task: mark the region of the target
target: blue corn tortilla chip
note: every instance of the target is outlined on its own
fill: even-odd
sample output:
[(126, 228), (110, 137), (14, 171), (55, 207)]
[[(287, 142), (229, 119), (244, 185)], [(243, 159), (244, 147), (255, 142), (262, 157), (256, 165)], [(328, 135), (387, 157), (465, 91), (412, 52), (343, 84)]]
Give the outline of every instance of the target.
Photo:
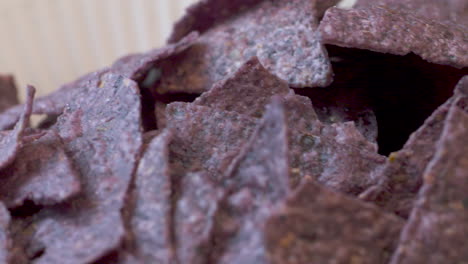
[(262, 236), (262, 228), (264, 221), (269, 215), (272, 207), (287, 196), (289, 189), (289, 170), (288, 161), (287, 126), (284, 108), (279, 98), (275, 97), (268, 107), (264, 116), (247, 144), (233, 162), (227, 172), (228, 177), (224, 185), (230, 191), (216, 215), (217, 225), (213, 234), (215, 245), (212, 251), (211, 261), (218, 263), (267, 263)]
[(373, 51), (398, 55), (405, 55), (413, 53), (430, 62), (461, 68), (468, 66), (468, 55), (466, 51), (468, 47), (468, 42), (465, 41), (466, 35), (464, 28), (453, 25), (448, 26), (429, 19), (418, 17), (400, 10), (395, 10), (383, 7), (376, 7), (372, 6), (366, 8), (345, 10), (337, 8), (329, 8), (320, 24), (319, 30), (324, 44), (328, 44), (350, 48), (367, 49)]
[[(124, 57), (116, 61), (111, 67), (107, 67), (97, 71), (89, 73), (78, 79), (62, 86), (56, 91), (46, 96), (37, 99), (34, 105), (33, 114), (60, 115), (63, 111), (66, 105), (84, 94), (89, 90), (100, 86), (100, 81), (103, 76), (110, 72), (122, 75), (133, 80), (138, 81), (156, 64), (160, 61), (179, 53), (189, 47), (198, 37), (198, 33), (192, 33), (178, 43), (162, 48), (153, 50), (146, 53), (133, 55)], [(23, 106), (19, 105), (8, 110), (0, 115), (0, 130), (11, 128), (18, 121)]]
[(225, 170), (242, 146), (248, 139), (251, 135), (256, 125), (256, 120), (247, 116), (243, 116), (235, 112), (223, 111), (217, 109), (185, 103), (176, 102), (168, 105), (166, 112), (168, 122), (168, 128), (172, 129), (174, 134), (174, 138), (170, 146), (170, 156), (172, 169), (174, 174), (183, 175), (188, 172), (194, 172), (202, 170), (206, 171), (213, 180), (218, 181), (222, 180)]
[(12, 208), (23, 205), (26, 200), (34, 202), (37, 205), (52, 205), (63, 201), (77, 194), (81, 190), (79, 175), (64, 150), (63, 142), (55, 131), (51, 131), (32, 142), (30, 142), (21, 147), (14, 162), (2, 170), (0, 174), (4, 175), (3, 179), (3, 183), (0, 187), (0, 199), (5, 203), (7, 207)]
[(24, 131), (29, 125), (30, 118), (32, 110), (35, 91), (34, 87), (28, 85), (27, 90), (27, 96), (25, 105), (19, 120), (12, 131), (0, 131), (0, 151), (3, 153), (0, 156), (0, 176), (4, 175), (1, 170), (13, 162), (22, 143)]
[[(158, 89), (162, 91), (171, 91), (202, 92), (211, 88), (214, 83), (222, 80), (225, 76), (233, 73), (242, 65), (253, 56), (257, 56), (265, 67), (292, 86), (297, 87), (304, 87), (327, 86), (331, 81), (331, 67), (324, 48), (319, 40), (316, 30), (317, 24), (315, 1), (304, 0), (282, 1), (266, 1), (248, 1), (230, 11), (228, 7), (236, 4), (229, 1), (203, 1), (190, 8), (186, 16), (179, 21), (175, 28), (171, 42), (180, 40), (179, 36), (184, 35), (187, 29), (200, 31), (201, 35), (198, 41), (188, 50), (176, 58), (162, 63), (162, 74), (161, 83)], [(226, 15), (224, 19), (207, 19), (211, 14), (206, 17), (201, 15), (217, 7), (227, 11), (224, 14), (214, 11), (218, 14)]]
[(375, 5), (381, 5), (393, 9), (410, 11), (416, 15), (421, 16), (438, 21), (448, 23), (453, 23), (467, 27), (468, 27), (468, 3), (464, 0), (447, 0), (443, 1), (437, 0), (358, 0), (354, 6), (356, 8), (360, 8)]
[(170, 176), (169, 157), (169, 146), (172, 136), (170, 131), (166, 130), (154, 138), (147, 147), (139, 163), (138, 169), (136, 173), (134, 192), (135, 205), (133, 210), (130, 224), (135, 246), (135, 256), (145, 263), (173, 263), (175, 257), (172, 245), (170, 229), (172, 224), (171, 222), (171, 214), (172, 184)]
[[(151, 68), (155, 66), (158, 62), (178, 54), (182, 52), (188, 48), (196, 41), (198, 37), (198, 33), (192, 32), (176, 43), (168, 45), (162, 48), (156, 49), (150, 51), (145, 53), (129, 55), (122, 58), (116, 61), (111, 67), (111, 71), (115, 73), (120, 74), (130, 79), (137, 81), (144, 77)], [(148, 86), (152, 86), (149, 83)]]
[[(376, 184), (378, 181), (374, 174), (384, 165), (386, 160), (384, 156), (377, 154), (373, 148), (368, 146), (365, 139), (354, 128), (352, 133), (345, 131), (339, 132), (338, 137), (328, 132), (326, 135), (306, 133), (299, 131), (291, 131), (289, 138), (291, 171), (291, 186), (296, 187), (305, 178), (310, 177), (335, 190), (350, 194), (357, 195), (368, 188)], [(338, 142), (336, 138), (343, 141), (345, 144)], [(364, 145), (360, 145), (359, 142), (364, 142)], [(355, 134), (359, 136), (352, 136)]]
[(284, 95), (288, 94), (290, 90), (287, 83), (273, 75), (261, 65), (257, 57), (253, 57), (244, 64), (233, 74), (226, 79), (216, 84), (208, 91), (204, 93), (194, 101), (194, 104), (206, 106), (226, 111), (232, 111), (257, 118), (261, 118), (263, 114), (266, 105), (270, 103), (272, 95)]
[(270, 103), (273, 96), (278, 96), (283, 97), (289, 126), (302, 130), (319, 132), (322, 127), (308, 98), (297, 95), (289, 88), (288, 84), (269, 72), (260, 62), (257, 57), (253, 57), (244, 64), (240, 69), (223, 81), (216, 84), (208, 91), (204, 93), (194, 101), (194, 105), (201, 105), (226, 111), (232, 111), (255, 118), (261, 118), (265, 111), (265, 107)]
[(468, 236), (468, 197), (466, 191), (468, 187), (468, 146), (466, 142), (468, 135), (468, 96), (463, 96), (455, 99), (448, 113), (440, 140), (437, 144), (437, 151), (424, 172), (424, 183), (419, 193), (416, 204), (402, 233), (399, 246), (390, 263), (395, 264), (401, 264), (410, 263), (414, 264), (425, 263), (429, 264), (446, 262), (453, 263), (462, 263), (468, 259), (468, 246), (465, 241)]
[(393, 215), (383, 212), (377, 207), (329, 190), (310, 181), (305, 181), (265, 223), (264, 236), (269, 263), (273, 264), (304, 263), (361, 263), (365, 264), (382, 263), (387, 263), (391, 254), (396, 247), (401, 229), (404, 223), (401, 219)]
[(4, 75), (0, 74), (0, 113), (1, 113), (7, 109), (19, 103), (16, 86), (15, 83), (13, 76), (9, 75)]
[(1, 201), (0, 204), (0, 263), (5, 264), (10, 263), (11, 240), (9, 232), (9, 229), (11, 218), (10, 214), (5, 206)]
[(63, 204), (41, 210), (35, 219), (29, 247), (44, 249), (44, 253), (34, 260), (35, 263), (63, 263), (64, 258), (69, 263), (88, 263), (97, 260), (119, 246), (125, 234), (124, 225), (121, 212), (140, 150), (142, 143), (142, 135), (140, 123), (141, 108), (138, 88), (136, 83), (119, 75), (109, 74), (103, 76), (100, 81), (101, 85), (87, 91), (66, 107), (64, 112), (54, 127), (64, 141), (66, 150), (81, 176), (83, 186), (81, 194)]
[[(99, 82), (102, 75), (109, 71), (106, 68), (99, 71), (90, 73), (70, 83), (63, 85), (56, 91), (50, 94), (35, 100), (32, 112), (34, 114), (59, 115), (63, 112), (64, 107), (69, 103), (86, 93), (91, 88), (99, 87)], [(9, 109), (6, 111), (0, 114), (0, 130), (12, 128), (11, 127), (16, 123), (20, 116), (25, 105), (19, 105)]]
[(212, 250), (211, 238), (215, 223), (215, 214), (219, 209), (220, 201), (224, 194), (222, 190), (202, 171), (197, 173), (188, 173), (181, 178), (175, 195), (177, 199), (174, 210), (174, 215), (173, 228), (175, 235), (175, 246), (179, 263), (187, 263), (200, 264), (207, 263)]
[(414, 205), (414, 201), (421, 186), (423, 181), (423, 173), (427, 166), (432, 159), (437, 149), (436, 145), (442, 133), (446, 117), (456, 98), (463, 96), (468, 96), (468, 77), (464, 77), (455, 89), (454, 96), (436, 110), (424, 123), (419, 129), (412, 134), (402, 149), (391, 154), (384, 167), (380, 173), (376, 176), (379, 180), (378, 184), (368, 189), (360, 195), (361, 199), (372, 202), (385, 209), (407, 219)]

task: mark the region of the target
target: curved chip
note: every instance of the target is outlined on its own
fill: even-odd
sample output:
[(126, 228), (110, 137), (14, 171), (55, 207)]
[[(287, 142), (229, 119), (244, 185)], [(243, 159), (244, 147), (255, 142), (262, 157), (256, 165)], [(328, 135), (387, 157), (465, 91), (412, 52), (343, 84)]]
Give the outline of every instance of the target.
[(0, 113), (1, 113), (10, 107), (11, 107), (19, 103), (16, 86), (15, 83), (13, 76), (7, 75), (1, 75), (0, 73)]
[(332, 8), (327, 11), (319, 27), (324, 44), (330, 44), (350, 48), (368, 49), (373, 51), (398, 55), (406, 55), (412, 52), (430, 62), (461, 68), (468, 66), (468, 43), (466, 39), (466, 32), (463, 28), (452, 25), (448, 26), (429, 19), (418, 17), (400, 10), (394, 10), (382, 7), (367, 7), (369, 8), (344, 10), (337, 8)]
[[(203, 1), (189, 9), (188, 14), (177, 24), (171, 41), (176, 41), (186, 34), (187, 29), (200, 31), (202, 33), (195, 45), (175, 59), (162, 63), (162, 74), (161, 85), (157, 88), (163, 91), (175, 91), (200, 92), (210, 89), (213, 84), (224, 79), (226, 75), (232, 74), (251, 57), (257, 56), (265, 67), (292, 86), (297, 87), (304, 87), (327, 86), (331, 81), (332, 73), (325, 49), (320, 42), (316, 31), (318, 22), (316, 16), (315, 1), (306, 0), (278, 1), (265, 0), (265, 1), (224, 1)], [(214, 12), (205, 16), (210, 9)], [(226, 10), (223, 14), (221, 10)]]
[(468, 145), (466, 140), (468, 136), (468, 97), (459, 97), (453, 103), (447, 116), (441, 138), (437, 145), (437, 151), (424, 173), (424, 183), (419, 193), (419, 197), (407, 223), (403, 231), (398, 249), (392, 259), (391, 264), (416, 264), (423, 263), (432, 264), (445, 262), (454, 263), (462, 263), (468, 259), (468, 245), (466, 241), (468, 234), (468, 196), (466, 192), (468, 185)]
[(24, 131), (29, 124), (31, 114), (33, 105), (33, 101), (35, 92), (35, 88), (31, 86), (27, 86), (27, 93), (26, 102), (23, 108), (22, 113), (19, 120), (12, 131), (0, 131), (0, 151), (3, 153), (0, 156), (0, 177), (4, 177), (5, 175), (1, 170), (13, 162), (22, 143), (22, 139)]
[(77, 194), (80, 190), (80, 183), (79, 176), (64, 150), (63, 143), (57, 133), (53, 131), (49, 131), (48, 133), (37, 140), (26, 144), (19, 150), (15, 161), (0, 172), (5, 176), (0, 187), (0, 198), (9, 209), (23, 205), (26, 200), (34, 202), (37, 205), (49, 205), (61, 202)]
[(64, 258), (69, 263), (89, 263), (105, 255), (119, 246), (125, 234), (121, 212), (124, 201), (142, 144), (142, 135), (140, 123), (141, 108), (138, 88), (136, 83), (119, 75), (109, 74), (102, 77), (100, 87), (93, 87), (80, 96), (81, 100), (74, 100), (67, 107), (64, 113), (59, 119), (55, 127), (64, 141), (66, 150), (81, 176), (83, 187), (81, 195), (59, 206), (45, 209), (41, 211), (35, 222), (35, 231), (31, 238), (31, 247), (45, 247), (44, 254), (35, 259), (34, 263), (63, 263)]
[(387, 263), (391, 254), (396, 247), (403, 221), (394, 215), (388, 214), (371, 205), (329, 190), (310, 181), (306, 181), (296, 192), (292, 194), (282, 208), (266, 221), (264, 236), (270, 264), (307, 263), (360, 263), (364, 264)]

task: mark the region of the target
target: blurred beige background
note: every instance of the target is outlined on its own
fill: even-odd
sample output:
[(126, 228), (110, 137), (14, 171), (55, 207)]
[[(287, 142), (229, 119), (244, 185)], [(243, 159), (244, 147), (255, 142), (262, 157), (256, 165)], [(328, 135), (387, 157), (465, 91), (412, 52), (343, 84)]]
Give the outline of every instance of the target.
[[(43, 95), (55, 89), (61, 84), (70, 81), (83, 74), (110, 64), (117, 58), (128, 53), (148, 50), (163, 45), (170, 32), (173, 22), (183, 14), (185, 8), (197, 0), (0, 0), (0, 73), (13, 73), (20, 87), (30, 83), (38, 88), (38, 95)], [(344, 0), (341, 6), (348, 6), (356, 0)], [(20, 89), (22, 98), (24, 89)]]

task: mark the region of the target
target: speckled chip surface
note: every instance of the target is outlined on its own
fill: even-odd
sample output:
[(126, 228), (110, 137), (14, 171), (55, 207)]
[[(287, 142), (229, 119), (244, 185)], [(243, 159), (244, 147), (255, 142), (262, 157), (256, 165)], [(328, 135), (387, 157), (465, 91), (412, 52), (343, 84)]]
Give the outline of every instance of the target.
[(228, 179), (225, 184), (230, 192), (217, 215), (217, 228), (214, 234), (215, 246), (211, 258), (219, 263), (268, 263), (266, 257), (262, 235), (263, 223), (276, 203), (285, 198), (289, 191), (288, 180), (289, 180), (288, 161), (287, 128), (284, 108), (279, 98), (274, 98), (272, 103), (268, 106), (267, 111), (255, 131), (249, 142), (236, 158), (228, 172)]
[(468, 136), (468, 97), (460, 97), (455, 100), (449, 111), (438, 147), (437, 151), (424, 173), (424, 183), (419, 193), (419, 197), (402, 234), (399, 246), (390, 263), (397, 264), (441, 263), (443, 262), (462, 263), (468, 259), (468, 250), (466, 242), (468, 235), (468, 210), (466, 189), (468, 188), (468, 146), (465, 141)]
[(224, 196), (224, 191), (213, 182), (208, 175), (202, 172), (196, 173), (189, 173), (183, 176), (180, 180), (176, 195), (177, 199), (174, 210), (174, 219), (173, 226), (175, 234), (175, 246), (179, 263), (187, 263), (200, 264), (207, 263), (213, 248), (212, 241), (212, 235), (214, 231), (215, 222), (215, 214), (220, 208), (221, 200)]
[(173, 103), (168, 105), (166, 113), (168, 120), (168, 127), (174, 130), (174, 138), (170, 146), (171, 164), (176, 174), (183, 174), (187, 172), (194, 172), (200, 170), (205, 170), (215, 181), (222, 180), (225, 170), (242, 146), (248, 139), (252, 133), (256, 124), (256, 120), (239, 114), (234, 112), (224, 111), (207, 107), (184, 103)]
[(131, 217), (130, 224), (135, 246), (134, 253), (137, 258), (144, 263), (172, 263), (175, 258), (174, 251), (172, 247), (170, 230), (171, 226), (171, 207), (172, 185), (170, 174), (168, 150), (172, 135), (170, 131), (166, 131), (155, 137), (148, 145), (139, 163), (138, 169), (136, 173), (134, 192), (135, 205)]
[(11, 218), (10, 214), (5, 206), (1, 201), (0, 203), (0, 263), (5, 264), (9, 263), (10, 261), (11, 240), (9, 232), (9, 229)]
[(405, 55), (411, 52), (430, 62), (461, 68), (468, 66), (468, 42), (466, 38), (466, 32), (463, 28), (452, 25), (448, 26), (426, 18), (417, 17), (412, 14), (379, 6), (346, 10), (336, 8), (329, 8), (320, 24), (319, 30), (324, 44), (329, 44), (351, 48), (368, 49), (377, 52), (388, 53), (396, 55)]
[(291, 195), (282, 207), (266, 221), (264, 238), (269, 259), (271, 264), (304, 263), (360, 263), (364, 264), (387, 263), (397, 243), (400, 231), (404, 222), (396, 216), (382, 212), (379, 208), (374, 206), (329, 190), (308, 180)]
[[(269, 70), (285, 81), (291, 86), (298, 87), (306, 87), (327, 86), (331, 81), (331, 69), (325, 49), (320, 43), (316, 29), (318, 24), (314, 1), (304, 0), (282, 1), (246, 1), (245, 8), (234, 14), (228, 13), (228, 18), (217, 20), (209, 26), (204, 28), (198, 41), (192, 47), (175, 59), (163, 63), (161, 85), (157, 88), (163, 91), (176, 91), (181, 88), (185, 91), (199, 92), (210, 89), (212, 85), (226, 76), (233, 73), (252, 57), (257, 56), (262, 64)], [(197, 20), (202, 20), (207, 18), (192, 16), (198, 13), (198, 9), (209, 8), (208, 5), (218, 5), (213, 1), (204, 1), (189, 9), (188, 17), (181, 20), (193, 25), (196, 31)], [(176, 68), (171, 66), (177, 64)]]
[(0, 151), (3, 153), (0, 156), (0, 178), (2, 174), (3, 175), (1, 170), (13, 162), (22, 143), (24, 130), (26, 129), (29, 124), (31, 112), (32, 112), (34, 93), (35, 95), (35, 90), (32, 86), (28, 86), (27, 91), (27, 100), (19, 120), (16, 124), (13, 130), (9, 131), (0, 131)]
[(35, 222), (35, 231), (31, 236), (31, 245), (45, 250), (41, 256), (35, 259), (34, 263), (63, 263), (64, 258), (69, 263), (85, 263), (94, 261), (105, 255), (119, 246), (124, 235), (124, 229), (121, 211), (123, 207), (124, 200), (142, 143), (142, 138), (140, 124), (140, 107), (139, 94), (135, 82), (118, 75), (110, 74), (102, 77), (102, 87), (95, 87), (82, 96), (84, 100), (77, 100), (67, 106), (64, 113), (59, 119), (55, 128), (64, 141), (66, 150), (81, 176), (83, 184), (83, 190), (80, 195), (62, 205), (45, 209), (41, 211)]
[(437, 0), (358, 0), (354, 7), (357, 8), (373, 5), (383, 5), (390, 8), (410, 11), (417, 15), (422, 16), (442, 22), (451, 22), (463, 26), (468, 27), (468, 2), (464, 0), (447, 0), (443, 1)]
[(0, 173), (4, 175), (2, 179), (3, 183), (0, 187), (0, 198), (9, 208), (21, 206), (26, 200), (34, 202), (37, 205), (50, 205), (62, 202), (75, 195), (80, 191), (81, 187), (79, 176), (67, 154), (65, 152), (62, 140), (55, 131), (50, 131), (35, 141), (26, 143), (18, 152), (16, 159), (12, 164), (3, 169)]
[(223, 81), (216, 84), (208, 91), (204, 93), (195, 100), (194, 104), (198, 105), (202, 105), (227, 111), (233, 111), (245, 115), (257, 118), (261, 118), (267, 104), (269, 104), (273, 95), (286, 95), (290, 90), (288, 84), (266, 70), (260, 62), (257, 57), (253, 57), (240, 67), (240, 69)]
[[(106, 68), (101, 70), (87, 74), (72, 82), (63, 85), (56, 91), (48, 95), (38, 98), (34, 101), (34, 105), (32, 111), (33, 114), (60, 115), (63, 111), (66, 105), (84, 95), (88, 90), (99, 86), (99, 82), (102, 75), (106, 73), (109, 70)], [(21, 115), (24, 105), (19, 105), (9, 109), (0, 115), (0, 130), (7, 129), (13, 126), (17, 121)]]

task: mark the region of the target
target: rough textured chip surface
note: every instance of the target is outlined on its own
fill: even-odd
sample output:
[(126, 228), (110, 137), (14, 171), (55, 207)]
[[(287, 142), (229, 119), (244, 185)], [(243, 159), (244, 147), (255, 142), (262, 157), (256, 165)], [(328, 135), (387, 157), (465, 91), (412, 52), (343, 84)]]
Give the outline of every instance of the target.
[(27, 96), (25, 105), (19, 120), (12, 131), (0, 131), (0, 150), (2, 154), (0, 156), (0, 177), (4, 176), (1, 170), (13, 162), (22, 143), (22, 139), (24, 131), (29, 124), (32, 109), (33, 105), (33, 101), (35, 90), (32, 86), (28, 86), (27, 91)]
[(384, 213), (379, 208), (329, 190), (310, 181), (306, 181), (287, 201), (283, 207), (271, 217), (267, 221), (265, 225), (265, 233), (264, 237), (269, 258), (272, 264), (303, 263), (360, 263), (364, 264), (387, 263), (391, 253), (395, 249), (401, 229), (404, 221), (393, 215)]
[(232, 160), (237, 154), (241, 147), (248, 139), (252, 133), (256, 124), (256, 120), (237, 113), (184, 103), (177, 103), (169, 104), (167, 108), (168, 127), (173, 129), (174, 133), (174, 139), (170, 146), (171, 165), (175, 174), (184, 175), (186, 172), (204, 170), (216, 181), (221, 179), (225, 172), (225, 170)]
[(365, 191), (360, 196), (363, 200), (370, 201), (385, 209), (403, 217), (407, 218), (412, 210), (414, 201), (422, 184), (424, 171), (436, 152), (436, 145), (443, 131), (444, 123), (448, 113), (456, 98), (468, 96), (468, 77), (464, 77), (455, 89), (455, 95), (438, 108), (434, 112), (424, 123), (418, 130), (414, 132), (401, 150), (391, 154), (384, 167), (380, 173), (376, 176), (379, 180), (379, 183)]
[(9, 75), (1, 75), (0, 73), (0, 113), (1, 113), (10, 107), (11, 107), (19, 103), (18, 99), (16, 86), (13, 77)]
[(237, 71), (227, 79), (214, 85), (210, 90), (204, 93), (195, 100), (194, 104), (202, 105), (227, 111), (233, 111), (237, 113), (254, 117), (261, 118), (267, 104), (269, 104), (273, 95), (286, 95), (290, 90), (288, 84), (272, 74), (262, 66), (257, 57), (254, 57), (248, 61)]
[(383, 7), (367, 7), (369, 8), (344, 10), (337, 8), (332, 8), (327, 11), (320, 25), (319, 29), (324, 43), (351, 48), (368, 49), (373, 51), (398, 55), (405, 55), (412, 52), (430, 62), (462, 68), (468, 66), (468, 42), (465, 28), (449, 25), (445, 25), (429, 19), (417, 17), (410, 13)]
[(11, 219), (10, 214), (5, 206), (1, 201), (0, 204), (0, 263), (2, 264), (6, 264), (10, 263), (10, 258), (11, 244), (9, 232), (9, 228)]
[[(228, 16), (223, 19), (208, 20), (211, 15), (206, 16), (198, 16), (211, 8), (230, 1), (204, 1), (189, 9), (187, 16), (178, 23), (184, 26), (177, 25), (174, 35), (183, 35), (178, 33), (180, 27), (187, 28), (190, 23), (194, 30), (198, 30), (202, 33), (197, 43), (179, 57), (162, 64), (162, 77), (159, 89), (163, 91), (187, 91), (198, 92), (210, 89), (213, 84), (225, 78), (225, 76), (233, 73), (248, 60), (256, 55), (264, 66), (279, 77), (295, 87), (303, 87), (326, 86), (331, 82), (331, 69), (325, 49), (320, 42), (316, 31), (317, 25), (316, 13), (314, 1), (305, 0), (277, 1), (264, 0), (266, 1), (245, 1), (244, 8), (234, 13), (226, 7), (233, 5), (229, 4), (222, 8)], [(220, 9), (215, 11), (219, 15)], [(171, 40), (178, 40), (177, 36)], [(211, 21), (204, 24), (203, 21)]]
[(133, 80), (139, 80), (146, 75), (146, 73), (160, 61), (168, 58), (182, 52), (192, 45), (196, 41), (198, 37), (198, 33), (192, 32), (194, 33), (189, 34), (178, 42), (173, 44), (168, 45), (162, 48), (152, 50), (148, 52), (140, 54), (135, 54), (126, 56), (116, 61), (113, 65), (110, 70), (115, 73), (119, 74)]
[(180, 181), (177, 196), (180, 198), (177, 200), (174, 217), (175, 243), (179, 263), (185, 263), (202, 264), (207, 262), (212, 249), (211, 237), (214, 227), (214, 214), (217, 212), (220, 201), (223, 196), (223, 192), (205, 173), (187, 173)]
[(249, 142), (232, 164), (228, 172), (228, 179), (225, 184), (231, 192), (217, 214), (217, 227), (214, 233), (216, 246), (212, 253), (213, 258), (220, 263), (267, 263), (262, 236), (263, 223), (270, 213), (272, 207), (278, 202), (284, 199), (289, 191), (289, 174), (286, 118), (283, 106), (278, 98), (274, 98), (273, 104), (269, 105), (263, 118)]
[(135, 206), (131, 220), (131, 227), (135, 242), (135, 253), (138, 258), (145, 263), (172, 263), (174, 257), (170, 238), (170, 234), (171, 222), (170, 224), (172, 187), (169, 168), (169, 145), (172, 135), (167, 130), (154, 138), (148, 146), (139, 164), (135, 181), (135, 187), (133, 191), (135, 196)]
[(465, 141), (468, 137), (468, 97), (459, 97), (454, 101), (448, 114), (436, 154), (428, 166), (424, 174), (424, 183), (415, 206), (403, 231), (399, 246), (390, 263), (394, 264), (445, 263), (462, 263), (468, 259), (468, 246), (466, 242), (468, 235), (468, 196), (466, 192), (468, 185), (468, 145)]
[(446, 0), (442, 1), (438, 0), (358, 0), (354, 7), (357, 8), (366, 7), (372, 5), (384, 5), (390, 8), (410, 11), (418, 15), (443, 22), (452, 22), (463, 26), (468, 27), (468, 2), (464, 0)]
[(325, 131), (331, 131), (323, 135), (294, 130), (289, 133), (290, 159), (291, 173), (291, 183), (293, 187), (297, 186), (304, 177), (311, 177), (333, 189), (350, 194), (356, 195), (378, 182), (374, 175), (385, 162), (385, 158), (375, 152), (375, 148), (367, 142), (359, 132), (353, 126), (352, 133), (348, 131), (340, 131), (340, 129), (335, 127), (330, 127), (323, 130)]
[(80, 192), (80, 182), (79, 177), (66, 153), (65, 154), (63, 143), (55, 131), (49, 131), (48, 133), (37, 140), (26, 144), (20, 149), (14, 162), (1, 171), (3, 183), (0, 187), (0, 198), (9, 208), (21, 206), (26, 200), (34, 202), (37, 205), (49, 205), (61, 202)]
[(34, 260), (33, 263), (62, 263), (66, 259), (68, 263), (87, 263), (95, 261), (118, 247), (125, 233), (121, 212), (125, 197), (142, 143), (140, 120), (141, 108), (138, 88), (136, 83), (119, 75), (109, 74), (102, 77), (101, 86), (91, 89), (67, 106), (63, 114), (59, 119), (55, 127), (64, 141), (66, 150), (80, 174), (83, 185), (81, 194), (75, 198), (61, 205), (42, 210), (37, 217), (34, 225), (35, 229), (31, 237), (30, 247), (37, 249), (44, 249), (44, 253)]
[[(31, 113), (35, 114), (60, 115), (67, 104), (72, 102), (85, 94), (90, 89), (98, 87), (101, 76), (109, 70), (106, 68), (95, 72), (90, 73), (70, 83), (63, 85), (56, 91), (46, 96), (38, 98), (34, 102), (34, 106)], [(9, 109), (0, 115), (0, 130), (11, 128), (17, 121), (20, 118), (24, 105), (19, 105)]]
[(265, 111), (265, 107), (270, 103), (273, 96), (278, 96), (282, 97), (289, 126), (306, 131), (313, 131), (318, 132), (322, 127), (317, 117), (313, 107), (309, 99), (295, 94), (286, 83), (274, 75), (264, 68), (256, 57), (254, 57), (248, 61), (235, 73), (225, 80), (216, 84), (208, 91), (204, 93), (194, 101), (194, 104), (206, 106), (227, 111), (232, 111), (255, 118), (261, 118)]

